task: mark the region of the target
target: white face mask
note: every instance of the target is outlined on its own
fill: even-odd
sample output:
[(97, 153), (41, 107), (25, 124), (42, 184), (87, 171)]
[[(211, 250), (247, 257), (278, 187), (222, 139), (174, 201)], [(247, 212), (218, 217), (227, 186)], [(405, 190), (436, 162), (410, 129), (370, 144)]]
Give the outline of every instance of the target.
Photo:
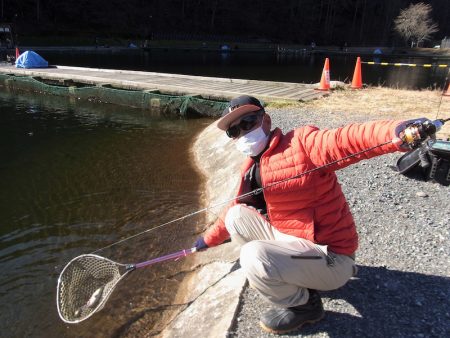
[(242, 136), (235, 142), (237, 149), (247, 156), (255, 156), (259, 154), (263, 151), (267, 144), (269, 139), (269, 135), (266, 135), (261, 126), (256, 129)]

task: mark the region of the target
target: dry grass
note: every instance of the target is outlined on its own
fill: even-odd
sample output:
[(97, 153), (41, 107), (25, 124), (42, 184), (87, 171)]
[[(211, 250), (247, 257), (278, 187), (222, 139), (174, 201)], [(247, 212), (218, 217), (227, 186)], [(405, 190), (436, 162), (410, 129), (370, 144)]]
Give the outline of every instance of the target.
[[(370, 87), (362, 90), (356, 90), (346, 89), (333, 91), (329, 96), (316, 100), (304, 103), (296, 103), (295, 106), (306, 108), (316, 111), (322, 111), (346, 114), (349, 117), (354, 114), (365, 114), (369, 118), (391, 118), (408, 119), (420, 117), (426, 117), (432, 120), (439, 118), (450, 118), (450, 96), (442, 96), (442, 91), (432, 90), (424, 90), (418, 91), (377, 87)], [(438, 135), (440, 137), (450, 137), (450, 123), (449, 121)], [(273, 106), (279, 106), (275, 102)]]

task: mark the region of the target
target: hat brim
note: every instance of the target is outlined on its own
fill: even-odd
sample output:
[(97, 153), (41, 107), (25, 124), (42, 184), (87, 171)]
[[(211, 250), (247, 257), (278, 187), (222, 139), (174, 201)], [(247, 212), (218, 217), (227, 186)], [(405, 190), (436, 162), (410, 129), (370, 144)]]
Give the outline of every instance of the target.
[(251, 105), (244, 105), (239, 107), (231, 112), (220, 118), (217, 122), (217, 127), (222, 130), (227, 130), (232, 122), (244, 115), (251, 112), (255, 112), (261, 110), (261, 107), (255, 106), (257, 105), (253, 105), (249, 104)]

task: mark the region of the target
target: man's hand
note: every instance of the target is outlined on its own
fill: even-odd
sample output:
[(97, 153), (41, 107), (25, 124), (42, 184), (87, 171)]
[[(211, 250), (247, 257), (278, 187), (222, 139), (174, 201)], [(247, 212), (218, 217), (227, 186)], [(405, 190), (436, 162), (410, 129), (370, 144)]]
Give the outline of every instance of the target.
[(202, 236), (198, 238), (197, 239), (194, 245), (194, 246), (198, 252), (199, 251), (205, 250), (209, 247), (208, 246), (205, 242), (203, 237)]

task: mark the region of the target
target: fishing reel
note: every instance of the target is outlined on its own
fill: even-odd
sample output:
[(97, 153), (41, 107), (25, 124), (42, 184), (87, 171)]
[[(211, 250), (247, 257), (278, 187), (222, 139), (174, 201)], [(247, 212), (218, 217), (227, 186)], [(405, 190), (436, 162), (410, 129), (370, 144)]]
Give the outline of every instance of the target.
[(436, 132), (439, 131), (444, 124), (447, 120), (438, 119), (433, 121), (428, 120), (420, 121), (415, 121), (408, 125), (406, 127), (400, 135), (401, 140), (411, 148), (414, 149), (420, 146), (427, 138), (436, 139)]

